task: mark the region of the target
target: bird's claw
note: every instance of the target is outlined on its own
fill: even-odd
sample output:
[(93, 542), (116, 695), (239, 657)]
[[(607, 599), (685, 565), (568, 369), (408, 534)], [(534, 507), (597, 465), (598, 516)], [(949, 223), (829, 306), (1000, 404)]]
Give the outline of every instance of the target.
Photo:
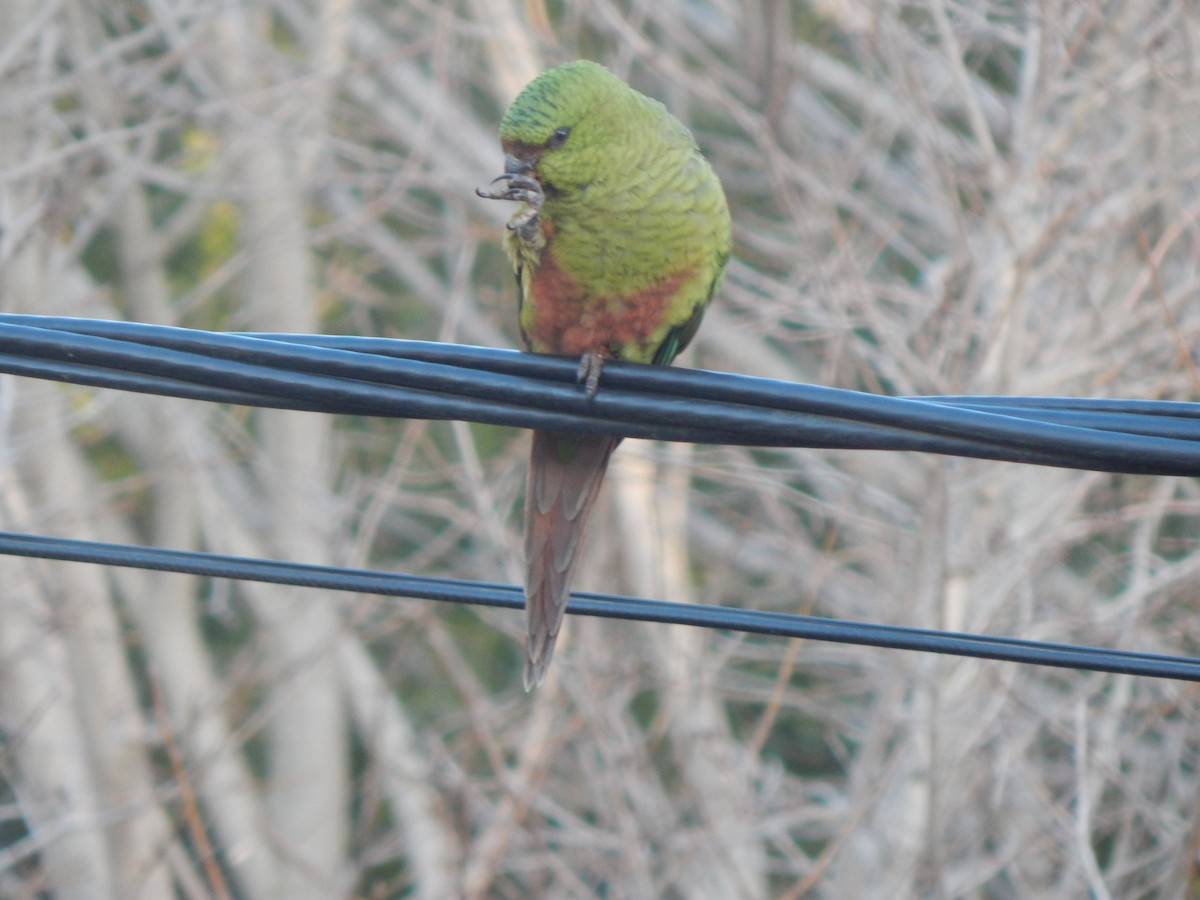
[[(476, 188), (476, 195), (482, 198), (523, 202), (526, 206), (517, 212), (507, 224), (508, 229), (519, 233), (523, 238), (531, 239), (536, 228), (538, 217), (545, 200), (545, 194), (539, 182), (528, 174), (506, 173), (494, 178), (487, 188)], [(503, 186), (492, 188), (498, 182), (504, 182)]]
[(603, 357), (597, 352), (592, 349), (583, 354), (576, 375), (576, 382), (584, 386), (586, 396), (589, 400), (594, 397), (597, 392), (603, 364)]
[[(504, 173), (493, 179), (487, 188), (476, 188), (476, 193), (480, 198), (501, 200), (522, 201), (535, 205), (540, 206), (544, 200), (544, 193), (539, 182), (535, 178), (523, 173)], [(505, 182), (501, 187), (491, 187), (498, 182)]]

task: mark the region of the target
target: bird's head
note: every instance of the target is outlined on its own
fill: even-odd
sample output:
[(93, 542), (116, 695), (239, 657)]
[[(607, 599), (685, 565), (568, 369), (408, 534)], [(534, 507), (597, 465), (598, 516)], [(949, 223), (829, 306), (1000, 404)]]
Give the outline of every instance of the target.
[(606, 68), (588, 61), (576, 61), (548, 70), (526, 86), (507, 111), (500, 125), (500, 139), (506, 155), (506, 174), (529, 174), (537, 180), (549, 198), (568, 195), (628, 163), (631, 154), (637, 150), (637, 131), (661, 105), (637, 93)]

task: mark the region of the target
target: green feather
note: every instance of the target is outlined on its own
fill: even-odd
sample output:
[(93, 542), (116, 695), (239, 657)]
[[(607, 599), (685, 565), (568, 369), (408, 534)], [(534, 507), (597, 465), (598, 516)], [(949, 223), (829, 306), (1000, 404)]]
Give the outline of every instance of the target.
[(528, 334), (534, 313), (532, 289), (544, 253), (552, 253), (554, 264), (577, 284), (580, 306), (591, 303), (617, 310), (622, 299), (632, 298), (674, 278), (679, 281), (652, 335), (642, 343), (605, 348), (610, 355), (635, 361), (669, 363), (695, 334), (702, 312), (718, 286), (731, 241), (729, 210), (718, 178), (700, 152), (690, 132), (659, 103), (635, 91), (601, 65), (580, 60), (549, 70), (527, 85), (506, 113), (499, 132), (506, 152), (528, 161), (546, 197), (539, 217), (551, 236), (547, 243), (540, 232), (531, 241), (510, 231), (506, 242), (522, 287), (521, 324)]

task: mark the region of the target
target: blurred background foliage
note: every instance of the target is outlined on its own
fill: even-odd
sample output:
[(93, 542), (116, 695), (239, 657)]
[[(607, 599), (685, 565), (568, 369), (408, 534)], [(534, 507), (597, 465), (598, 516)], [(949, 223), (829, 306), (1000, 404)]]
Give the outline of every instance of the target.
[[(5, 311), (114, 318), (208, 329), (348, 333), (517, 347), (514, 288), (499, 242), (506, 211), (473, 195), (503, 164), (494, 132), (507, 102), (541, 69), (580, 56), (601, 61), (688, 123), (725, 183), (735, 221), (735, 253), (721, 294), (682, 364), (892, 394), (1024, 394), (1196, 399), (1200, 319), (1200, 12), (1184, 0), (915, 2), (670, 0), (391, 2), (380, 0), (6, 0), (0, 13), (0, 305)], [(595, 620), (569, 621), (549, 684), (530, 696), (519, 688), (520, 615), (6, 558), (0, 567), (0, 895), (51, 897), (606, 897), (1185, 896), (1196, 886), (1199, 702), (1192, 685)], [(1125, 477), (899, 454), (681, 447), (628, 441), (617, 454), (580, 588), (1171, 653), (1196, 654), (1199, 497), (1194, 479)], [(0, 382), (0, 529), (515, 583), (527, 436), (509, 428), (255, 411), (3, 378)]]

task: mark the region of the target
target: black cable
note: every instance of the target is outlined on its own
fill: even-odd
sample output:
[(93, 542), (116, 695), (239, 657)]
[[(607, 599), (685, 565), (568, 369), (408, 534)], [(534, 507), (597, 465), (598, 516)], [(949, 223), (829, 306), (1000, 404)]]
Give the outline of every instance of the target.
[(0, 315), (0, 371), (72, 382), (202, 399), (338, 413), (470, 421), (693, 442), (840, 449), (911, 450), (1131, 474), (1200, 475), (1200, 404), (1157, 401), (1119, 401), (1058, 398), (890, 397), (704, 371), (613, 363), (606, 365), (599, 394), (589, 402), (574, 384), (575, 361), (531, 354), (397, 340), (299, 335), (237, 335), (122, 322)]
[[(921, 651), (1048, 666), (1196, 681), (1200, 681), (1200, 659), (964, 633), (957, 633), (725, 607), (673, 603), (594, 593), (575, 593), (569, 601), (568, 611), (574, 614), (701, 627), (731, 631)], [(324, 589), (513, 609), (523, 607), (523, 593), (515, 586), (326, 566), (308, 565), (189, 551), (181, 551), (0, 532), (0, 554), (174, 572), (206, 577), (239, 579)]]

